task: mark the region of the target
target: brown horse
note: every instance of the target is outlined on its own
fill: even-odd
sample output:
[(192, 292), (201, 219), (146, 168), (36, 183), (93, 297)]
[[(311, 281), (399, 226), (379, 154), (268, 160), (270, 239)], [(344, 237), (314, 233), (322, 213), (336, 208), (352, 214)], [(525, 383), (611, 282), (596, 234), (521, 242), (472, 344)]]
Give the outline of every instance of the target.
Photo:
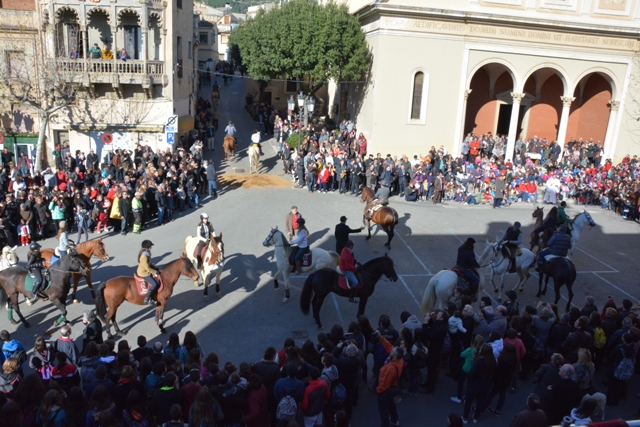
[(225, 155), (225, 160), (227, 160), (234, 155), (235, 155), (236, 139), (232, 136), (228, 136), (224, 138), (223, 143), (223, 147)]
[[(112, 338), (110, 323), (113, 323), (116, 333), (122, 336), (126, 335), (119, 329), (116, 319), (116, 310), (125, 300), (135, 305), (144, 305), (145, 296), (139, 293), (133, 277), (125, 276), (119, 276), (110, 279), (98, 287), (95, 302), (97, 315), (105, 324), (108, 338)], [(189, 276), (192, 280), (198, 280), (198, 273), (191, 261), (186, 256), (182, 256), (178, 259), (171, 262), (161, 269), (161, 274), (164, 285), (164, 289), (156, 294), (156, 312), (155, 319), (162, 333), (166, 332), (163, 322), (163, 316), (166, 305), (173, 292), (173, 288), (181, 275)]]
[(544, 207), (535, 207), (533, 214), (532, 212), (532, 217), (535, 221), (534, 226), (531, 232), (530, 237), (531, 238), (530, 243), (530, 250), (532, 251), (534, 247), (538, 245), (538, 236), (535, 235), (534, 231), (542, 225), (543, 221), (544, 211)]
[[(87, 273), (84, 276), (79, 273), (73, 273), (74, 283), (73, 290), (71, 294), (74, 304), (80, 304), (76, 297), (77, 288), (81, 278), (84, 277), (89, 288), (92, 296), (95, 300), (95, 295), (91, 279), (91, 258), (94, 256), (104, 262), (108, 260), (109, 256), (106, 252), (101, 236), (99, 239), (87, 241), (79, 244), (75, 247), (77, 253), (77, 257), (81, 259), (85, 264)], [(40, 250), (45, 261), (45, 267), (50, 267), (50, 262), (51, 258), (54, 253), (54, 249), (48, 248)]]
[(370, 203), (375, 200), (375, 194), (370, 188), (366, 187), (362, 190), (361, 201), (362, 202), (366, 203), (363, 215), (363, 224), (368, 228), (368, 233), (367, 240), (371, 238), (371, 222), (380, 225), (388, 236), (388, 239), (384, 246), (391, 250), (390, 243), (394, 236), (394, 228), (398, 221), (398, 214), (396, 210), (387, 206), (381, 208), (375, 211), (369, 216)]

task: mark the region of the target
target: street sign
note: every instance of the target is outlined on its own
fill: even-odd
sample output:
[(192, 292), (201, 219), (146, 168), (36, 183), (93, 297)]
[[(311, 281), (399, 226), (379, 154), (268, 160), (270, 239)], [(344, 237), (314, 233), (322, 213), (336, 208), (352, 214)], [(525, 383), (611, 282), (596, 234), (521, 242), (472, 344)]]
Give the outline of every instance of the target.
[(165, 126), (165, 132), (168, 133), (177, 133), (178, 131), (178, 115), (173, 115), (168, 117), (167, 122)]
[(174, 136), (175, 134), (171, 132), (167, 132), (166, 135), (166, 142), (169, 144), (174, 144)]

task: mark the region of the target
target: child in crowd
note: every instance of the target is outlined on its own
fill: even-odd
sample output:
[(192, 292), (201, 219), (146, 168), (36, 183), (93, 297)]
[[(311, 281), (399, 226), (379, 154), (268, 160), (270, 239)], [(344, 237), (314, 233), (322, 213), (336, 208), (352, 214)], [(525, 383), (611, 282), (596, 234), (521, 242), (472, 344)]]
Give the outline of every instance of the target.
[(18, 230), (18, 234), (20, 235), (21, 245), (21, 246), (25, 246), (29, 245), (30, 241), (30, 228), (25, 219), (21, 219), (21, 223)]

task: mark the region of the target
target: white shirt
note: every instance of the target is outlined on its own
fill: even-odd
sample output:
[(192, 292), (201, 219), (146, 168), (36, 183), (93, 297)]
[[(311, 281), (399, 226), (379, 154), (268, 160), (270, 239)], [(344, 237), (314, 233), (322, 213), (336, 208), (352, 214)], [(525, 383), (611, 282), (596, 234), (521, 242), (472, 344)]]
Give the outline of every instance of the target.
[(252, 143), (257, 144), (261, 143), (260, 142), (261, 137), (259, 132), (257, 132), (252, 134), (251, 139)]
[(226, 136), (234, 136), (236, 131), (236, 130), (235, 126), (231, 125), (229, 125), (225, 128)]

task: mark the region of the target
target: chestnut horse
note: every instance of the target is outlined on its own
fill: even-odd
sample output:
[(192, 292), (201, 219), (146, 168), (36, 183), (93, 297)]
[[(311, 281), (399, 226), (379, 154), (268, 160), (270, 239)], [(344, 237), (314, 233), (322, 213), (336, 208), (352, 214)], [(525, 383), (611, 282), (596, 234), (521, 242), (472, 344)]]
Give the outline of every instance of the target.
[[(105, 324), (108, 338), (112, 338), (110, 323), (114, 325), (116, 333), (121, 336), (126, 335), (119, 329), (116, 319), (116, 310), (125, 300), (137, 305), (144, 305), (145, 295), (140, 295), (137, 289), (134, 278), (129, 276), (119, 276), (108, 280), (97, 288), (97, 297), (95, 298), (96, 312), (98, 316)], [(193, 281), (198, 280), (198, 272), (190, 260), (186, 256), (182, 256), (178, 259), (171, 262), (160, 270), (164, 285), (164, 289), (156, 294), (156, 314), (155, 319), (162, 333), (166, 332), (163, 322), (163, 316), (166, 305), (173, 292), (174, 287), (181, 275), (189, 276)]]
[(223, 147), (225, 156), (225, 160), (227, 160), (234, 155), (235, 155), (236, 139), (232, 136), (228, 136), (224, 138), (223, 143)]
[(394, 228), (398, 221), (398, 214), (396, 210), (387, 206), (381, 208), (373, 212), (369, 218), (368, 215), (368, 211), (369, 203), (375, 200), (375, 194), (370, 188), (366, 187), (362, 190), (361, 201), (362, 202), (366, 203), (363, 215), (363, 225), (367, 226), (368, 233), (367, 240), (371, 239), (371, 222), (380, 225), (388, 236), (388, 239), (384, 246), (391, 250), (390, 243), (394, 236)]
[[(77, 257), (85, 263), (87, 273), (84, 275), (77, 273), (73, 273), (74, 283), (73, 289), (71, 296), (74, 304), (80, 304), (76, 297), (77, 288), (81, 278), (84, 277), (89, 288), (92, 296), (95, 300), (95, 295), (91, 279), (91, 258), (94, 256), (104, 262), (108, 260), (109, 256), (106, 252), (101, 236), (99, 239), (87, 241), (76, 245), (75, 249), (77, 253)], [(45, 261), (45, 267), (50, 267), (50, 262), (51, 258), (54, 253), (54, 249), (48, 248), (40, 250)]]
[(544, 215), (544, 207), (541, 208), (536, 206), (534, 212), (532, 213), (532, 217), (535, 221), (533, 229), (530, 236), (531, 237), (530, 244), (530, 250), (533, 251), (533, 248), (538, 245), (539, 237), (535, 235), (534, 231), (542, 226)]

